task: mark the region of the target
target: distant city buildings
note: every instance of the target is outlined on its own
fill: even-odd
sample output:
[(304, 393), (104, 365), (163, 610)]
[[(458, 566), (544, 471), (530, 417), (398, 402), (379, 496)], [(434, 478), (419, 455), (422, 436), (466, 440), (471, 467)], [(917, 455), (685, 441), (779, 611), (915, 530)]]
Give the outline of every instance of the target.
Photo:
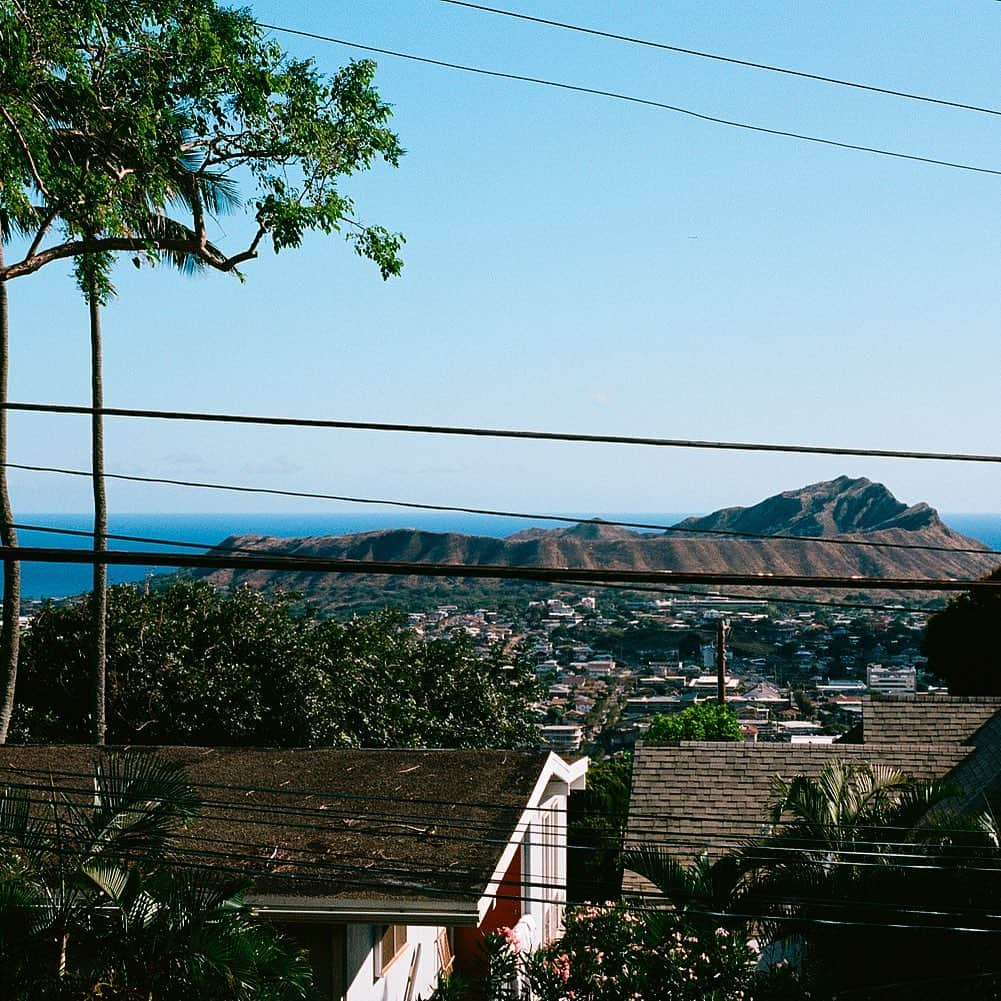
[(525, 602), (521, 610), (508, 601), (502, 609), (481, 605), (470, 611), (449, 603), (411, 612), (407, 623), (429, 640), (461, 629), (483, 650), (499, 643), (529, 655), (543, 691), (536, 708), (544, 744), (561, 753), (605, 753), (633, 746), (657, 714), (669, 714), (717, 697), (716, 636), (718, 619), (725, 615), (732, 625), (727, 652), (727, 701), (737, 715), (746, 738), (760, 742), (826, 743), (858, 726), (865, 697), (920, 693), (928, 688), (919, 647), (925, 617), (909, 609), (813, 609), (797, 611), (756, 599), (724, 599), (716, 595), (653, 599), (628, 593), (602, 596), (600, 615), (596, 596), (567, 594)]

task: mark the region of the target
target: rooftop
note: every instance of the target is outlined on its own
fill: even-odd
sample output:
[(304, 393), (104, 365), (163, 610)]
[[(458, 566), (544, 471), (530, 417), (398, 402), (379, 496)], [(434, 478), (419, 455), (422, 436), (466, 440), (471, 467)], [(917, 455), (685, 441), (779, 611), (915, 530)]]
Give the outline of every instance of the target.
[[(201, 815), (184, 834), (184, 853), (197, 852), (199, 860), (216, 859), (215, 867), (253, 878), (254, 894), (360, 899), (390, 897), (432, 903), (448, 897), (474, 906), (490, 881), (500, 857), (550, 760), (563, 763), (546, 751), (185, 748), (141, 748), (182, 764), (203, 802)], [(49, 782), (81, 802), (93, 796), (90, 778), (100, 751), (90, 746), (8, 746), (0, 748), (0, 782), (16, 782), (47, 790)]]

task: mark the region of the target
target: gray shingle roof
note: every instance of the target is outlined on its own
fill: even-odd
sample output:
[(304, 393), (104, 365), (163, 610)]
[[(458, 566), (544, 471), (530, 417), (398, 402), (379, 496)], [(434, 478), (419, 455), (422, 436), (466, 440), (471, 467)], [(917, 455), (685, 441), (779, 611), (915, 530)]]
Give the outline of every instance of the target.
[[(185, 834), (183, 860), (207, 863), (226, 873), (254, 875), (254, 891), (308, 897), (393, 898), (440, 901), (443, 894), (473, 901), (484, 890), (547, 761), (549, 752), (446, 750), (400, 750), (181, 748), (142, 748), (183, 764), (204, 803), (201, 816)], [(50, 779), (84, 802), (98, 751), (91, 746), (8, 746), (0, 748), (0, 783), (17, 782), (47, 790)]]
[[(638, 745), (634, 762), (632, 792), (626, 846), (659, 845), (683, 862), (690, 862), (702, 854), (719, 855), (740, 845), (741, 841), (764, 833), (773, 776), (815, 775), (832, 759), (893, 766), (917, 781), (947, 780), (958, 788), (959, 796), (948, 805), (979, 812), (986, 798), (994, 805), (1001, 803), (1001, 699), (941, 696), (867, 698), (863, 707), (864, 742), (828, 745), (686, 742), (672, 746)], [(641, 892), (650, 885), (629, 871), (623, 879), (624, 892)]]
[(865, 700), (863, 707), (864, 744), (893, 744), (902, 742), (935, 744), (944, 743), (980, 743), (977, 733), (1001, 711), (1001, 698), (927, 695), (882, 697), (874, 696)]

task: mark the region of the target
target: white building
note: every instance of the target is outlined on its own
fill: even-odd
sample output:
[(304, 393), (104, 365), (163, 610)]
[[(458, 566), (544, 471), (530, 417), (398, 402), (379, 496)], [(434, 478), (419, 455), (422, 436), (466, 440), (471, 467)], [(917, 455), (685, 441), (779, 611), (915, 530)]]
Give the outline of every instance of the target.
[(580, 725), (554, 724), (541, 727), (543, 737), (548, 747), (557, 752), (578, 752), (583, 744), (583, 729)]
[(898, 694), (914, 694), (916, 690), (916, 668), (912, 666), (893, 667), (880, 664), (868, 664), (867, 669), (867, 684), (870, 692), (887, 695)]

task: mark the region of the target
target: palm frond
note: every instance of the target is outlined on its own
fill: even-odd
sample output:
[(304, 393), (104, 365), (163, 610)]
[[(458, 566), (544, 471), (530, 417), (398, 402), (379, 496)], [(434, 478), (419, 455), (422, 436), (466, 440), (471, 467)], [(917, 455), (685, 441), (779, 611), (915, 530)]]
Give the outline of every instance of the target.
[(151, 754), (129, 752), (111, 755), (97, 765), (95, 779), (95, 804), (90, 820), (90, 855), (126, 851), (155, 854), (160, 851), (172, 832), (197, 813), (198, 800), (180, 765)]

